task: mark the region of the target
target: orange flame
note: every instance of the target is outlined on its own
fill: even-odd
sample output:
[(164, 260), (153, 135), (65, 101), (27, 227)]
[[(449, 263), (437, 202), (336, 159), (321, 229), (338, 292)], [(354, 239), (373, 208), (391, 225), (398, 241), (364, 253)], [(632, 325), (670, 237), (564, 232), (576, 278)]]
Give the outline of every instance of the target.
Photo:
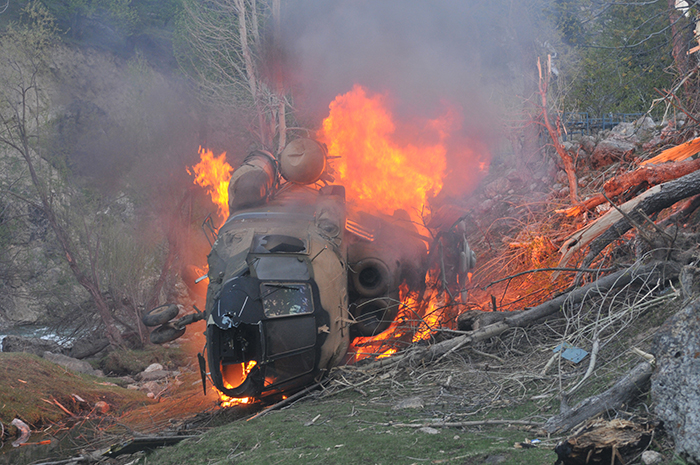
[(372, 207), (386, 214), (391, 214), (397, 209), (405, 209), (415, 220), (429, 197), (440, 191), (446, 167), (446, 149), (444, 142), (451, 117), (447, 116), (426, 122), (431, 142), (418, 145), (397, 140), (396, 133), (405, 129), (396, 125), (390, 112), (386, 109), (385, 97), (378, 95), (369, 96), (362, 86), (356, 85), (350, 92), (338, 96), (330, 105), (330, 114), (323, 122), (322, 129), (318, 135), (319, 139), (327, 145), (330, 159), (335, 159), (334, 167), (339, 175), (338, 183), (344, 185), (348, 199), (371, 203)]
[[(233, 398), (226, 395), (219, 391), (220, 403), (221, 407), (225, 408), (237, 405), (253, 403), (255, 399), (251, 397)], [(235, 374), (240, 377), (240, 381), (243, 382), (256, 364), (256, 361), (250, 360), (244, 367), (241, 363), (240, 372)], [(236, 387), (229, 383), (224, 372), (224, 386), (228, 389), (232, 389)]]
[(219, 216), (224, 220), (228, 215), (228, 186), (233, 168), (226, 161), (226, 153), (224, 152), (216, 158), (212, 151), (200, 147), (199, 152), (201, 161), (196, 165), (192, 167), (192, 172), (188, 167), (187, 172), (191, 175), (195, 176), (194, 183), (205, 188), (210, 196), (213, 203), (217, 206)]

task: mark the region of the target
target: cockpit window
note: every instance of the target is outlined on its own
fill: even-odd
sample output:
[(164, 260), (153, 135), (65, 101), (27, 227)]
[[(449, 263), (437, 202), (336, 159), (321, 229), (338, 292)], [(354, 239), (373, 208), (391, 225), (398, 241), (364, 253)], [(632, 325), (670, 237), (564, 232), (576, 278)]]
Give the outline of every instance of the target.
[(260, 289), (265, 317), (268, 318), (313, 313), (313, 309), (310, 286), (305, 283), (262, 283)]
[(301, 239), (292, 236), (271, 234), (269, 235), (255, 235), (253, 240), (252, 253), (306, 253), (306, 244)]
[(296, 257), (284, 256), (255, 257), (252, 265), (259, 280), (294, 280), (305, 281), (310, 279), (309, 270), (306, 262), (302, 259)]

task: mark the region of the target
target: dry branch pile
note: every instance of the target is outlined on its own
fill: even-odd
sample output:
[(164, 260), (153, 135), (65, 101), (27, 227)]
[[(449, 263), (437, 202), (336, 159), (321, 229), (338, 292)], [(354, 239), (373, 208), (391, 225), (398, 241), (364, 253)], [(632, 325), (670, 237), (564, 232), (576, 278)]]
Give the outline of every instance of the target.
[[(528, 185), (510, 171), (500, 179), (490, 179), (465, 216), (472, 222), (467, 236), (480, 261), (471, 286), (467, 286), (468, 301), (452, 302), (449, 297), (465, 295), (464, 289), (445, 290), (445, 305), (455, 307), (461, 329), (433, 327), (431, 342), (415, 343), (391, 357), (339, 370), (324, 389), (323, 397), (350, 390), (366, 395), (367, 387), (387, 384), (387, 388), (414, 392), (431, 393), (425, 382), (441, 387), (436, 399), (448, 393), (460, 399), (448, 416), (437, 422), (422, 417), (404, 427), (468, 427), (488, 422), (471, 423), (459, 415), (472, 415), (479, 405), (487, 410), (506, 402), (518, 405), (534, 401), (543, 408), (520, 421), (541, 427), (541, 431), (560, 435), (595, 416), (639, 421), (633, 407), (640, 394), (647, 393), (654, 366), (652, 343), (657, 328), (700, 291), (695, 267), (700, 261), (700, 235), (698, 229), (698, 209), (700, 205), (700, 158), (693, 158), (700, 149), (697, 127), (686, 126), (683, 133), (674, 137), (688, 142), (663, 147), (656, 157), (648, 142), (632, 163), (627, 158), (597, 171), (583, 164), (576, 167), (586, 180), (580, 193), (589, 197), (580, 204), (562, 208), (562, 191), (539, 197), (531, 190), (536, 183)], [(563, 357), (565, 347), (585, 350), (583, 361), (572, 362)], [(547, 412), (544, 405), (556, 399), (561, 411)], [(613, 445), (606, 453), (630, 456)], [(502, 186), (517, 188), (502, 192)]]

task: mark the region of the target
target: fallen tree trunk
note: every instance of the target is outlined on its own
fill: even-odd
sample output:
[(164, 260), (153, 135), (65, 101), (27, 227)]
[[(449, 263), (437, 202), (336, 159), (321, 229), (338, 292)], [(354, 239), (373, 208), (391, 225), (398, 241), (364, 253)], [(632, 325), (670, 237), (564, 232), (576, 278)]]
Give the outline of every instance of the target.
[(613, 198), (634, 187), (639, 186), (645, 183), (651, 186), (660, 184), (674, 180), (700, 169), (700, 159), (696, 159), (673, 163), (669, 163), (662, 165), (645, 165), (632, 172), (626, 173), (608, 180), (603, 187), (605, 194), (598, 194), (586, 200), (580, 204), (563, 210), (557, 210), (557, 213), (563, 213), (567, 216), (576, 216), (588, 210), (592, 210), (599, 205), (609, 202), (607, 198)]
[[(696, 171), (676, 180), (657, 186), (658, 192), (643, 199), (634, 210), (627, 213), (627, 217), (639, 224), (644, 224), (647, 216), (665, 209), (682, 200), (700, 193), (700, 171)], [(589, 252), (582, 262), (582, 268), (587, 268), (604, 248), (633, 227), (625, 216), (591, 242)]]
[(650, 362), (644, 361), (636, 366), (625, 376), (609, 389), (602, 393), (583, 400), (572, 409), (550, 418), (545, 424), (544, 430), (549, 433), (563, 433), (594, 416), (611, 409), (618, 409), (632, 399), (648, 385), (653, 371), (653, 366)]
[(503, 320), (455, 338), (435, 344), (427, 348), (418, 348), (405, 354), (381, 360), (366, 367), (371, 368), (406, 362), (415, 363), (440, 359), (466, 345), (485, 340), (498, 335), (513, 327), (521, 327), (526, 326), (559, 311), (565, 302), (573, 304), (579, 303), (589, 295), (599, 295), (613, 289), (620, 288), (632, 283), (672, 279), (679, 275), (680, 269), (678, 264), (670, 262), (656, 262), (645, 265), (631, 267), (608, 275), (597, 280), (521, 313), (507, 317)]

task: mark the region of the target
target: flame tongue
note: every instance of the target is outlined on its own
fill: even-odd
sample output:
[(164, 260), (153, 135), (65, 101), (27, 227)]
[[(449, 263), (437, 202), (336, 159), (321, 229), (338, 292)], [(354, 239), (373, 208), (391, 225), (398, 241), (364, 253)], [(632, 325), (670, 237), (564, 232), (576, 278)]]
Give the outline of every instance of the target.
[(187, 170), (189, 174), (195, 176), (194, 183), (205, 188), (210, 196), (213, 202), (217, 207), (218, 213), (222, 220), (228, 216), (228, 185), (233, 169), (226, 161), (226, 153), (224, 152), (216, 158), (212, 151), (199, 147), (200, 161), (197, 165), (192, 167), (192, 171), (188, 168)]
[(429, 196), (440, 191), (446, 166), (444, 139), (446, 135), (444, 130), (448, 117), (427, 122), (425, 126), (438, 142), (419, 145), (396, 139), (397, 126), (392, 120), (392, 116), (385, 106), (384, 98), (380, 95), (369, 96), (362, 87), (356, 85), (349, 93), (338, 96), (330, 106), (330, 114), (323, 122), (323, 127), (317, 137), (328, 146), (329, 158), (336, 159), (334, 167), (338, 174), (338, 183), (344, 185), (349, 199), (370, 202), (373, 207), (386, 214), (391, 214), (397, 209), (406, 209), (415, 221)]

